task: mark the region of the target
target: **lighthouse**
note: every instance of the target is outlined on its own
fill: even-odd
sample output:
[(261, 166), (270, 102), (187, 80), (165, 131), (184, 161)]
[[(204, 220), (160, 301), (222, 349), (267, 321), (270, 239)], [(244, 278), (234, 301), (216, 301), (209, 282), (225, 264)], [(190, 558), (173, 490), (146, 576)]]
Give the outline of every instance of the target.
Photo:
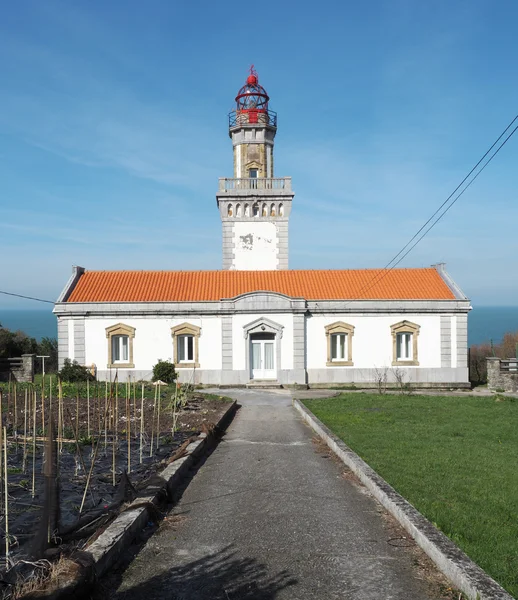
[(269, 108), (269, 97), (264, 87), (260, 86), (258, 74), (252, 65), (248, 77), (235, 98), (235, 107), (229, 114), (229, 135), (232, 141), (234, 173), (232, 178), (220, 178), (216, 198), (222, 223), (223, 253), (223, 269), (244, 270), (280, 270), (288, 268), (288, 224), (294, 195), (291, 188), (291, 177), (274, 177), (274, 142), (277, 129), (277, 114)]

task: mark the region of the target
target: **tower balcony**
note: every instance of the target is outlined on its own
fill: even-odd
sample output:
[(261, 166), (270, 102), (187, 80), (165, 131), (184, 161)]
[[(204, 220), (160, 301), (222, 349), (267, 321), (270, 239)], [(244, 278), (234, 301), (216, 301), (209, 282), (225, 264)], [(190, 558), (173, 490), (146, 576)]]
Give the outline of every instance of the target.
[(249, 108), (245, 109), (237, 109), (230, 112), (228, 116), (229, 118), (229, 129), (232, 129), (244, 126), (267, 126), (275, 128), (277, 127), (277, 112), (264, 108), (260, 109)]
[(292, 194), (291, 181), (292, 177), (284, 177), (282, 178), (219, 178), (219, 194), (228, 193), (232, 195), (249, 195), (258, 191), (262, 194), (282, 195), (283, 193)]

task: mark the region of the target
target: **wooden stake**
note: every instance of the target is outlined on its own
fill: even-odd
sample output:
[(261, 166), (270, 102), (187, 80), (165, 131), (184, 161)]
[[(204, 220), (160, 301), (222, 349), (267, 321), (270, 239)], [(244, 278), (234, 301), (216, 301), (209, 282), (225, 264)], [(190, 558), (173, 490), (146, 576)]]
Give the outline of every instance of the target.
[[(86, 475), (86, 469), (81, 450), (79, 443), (78, 437), (76, 435), (74, 440), (76, 447), (76, 451), (78, 455), (83, 471)], [(73, 430), (72, 422), (72, 418), (70, 412), (67, 407), (67, 412), (70, 424)], [(95, 505), (95, 500), (92, 492), (90, 492), (93, 505)]]
[(99, 390), (99, 384), (100, 383), (96, 382), (96, 396), (97, 404), (98, 424), (98, 433), (100, 436), (101, 428), (101, 404)]
[(32, 449), (33, 453), (32, 470), (32, 498), (36, 497), (35, 496), (35, 479), (36, 457), (36, 427), (37, 423), (36, 412), (36, 408), (37, 398), (36, 391), (34, 391), (33, 404), (33, 444)]
[[(108, 383), (106, 380), (105, 385), (105, 414), (108, 414)], [(106, 455), (107, 447), (107, 423), (105, 418), (104, 425), (104, 451)], [(111, 404), (110, 402), (110, 406), (111, 408)]]
[[(116, 484), (116, 440), (113, 430), (112, 433), (112, 481), (114, 488)], [(111, 402), (112, 408), (112, 416), (114, 411), (113, 401)], [(113, 416), (112, 418), (112, 423), (113, 421)]]
[(105, 409), (103, 420), (99, 429), (99, 434), (96, 441), (95, 448), (94, 452), (92, 456), (90, 468), (87, 478), (84, 491), (81, 505), (79, 510), (79, 514), (81, 514), (83, 509), (92, 474), (97, 456), (101, 438), (102, 426), (106, 430), (107, 426), (108, 412), (108, 408)]
[(26, 473), (27, 451), (27, 419), (28, 397), (28, 391), (29, 390), (25, 389), (24, 410), (24, 435), (23, 452), (22, 471), (24, 475)]
[(119, 407), (118, 383), (118, 381), (117, 376), (116, 374), (115, 395), (115, 407), (114, 422), (115, 436), (118, 443), (118, 437)]
[[(76, 414), (75, 433), (75, 437), (78, 438), (79, 436), (79, 391), (77, 388), (76, 405)], [(72, 421), (71, 424), (72, 426)]]
[[(53, 420), (53, 408), (52, 387), (52, 375), (50, 375), (49, 378), (49, 422), (53, 421), (53, 427), (56, 421), (54, 421)], [(59, 431), (57, 431), (55, 436), (59, 436)]]
[(44, 376), (42, 376), (41, 395), (41, 403), (42, 423), (42, 427), (43, 435), (45, 435), (45, 393)]
[(154, 439), (154, 426), (156, 410), (157, 398), (157, 392), (158, 386), (155, 386), (154, 400), (153, 405), (153, 413), (151, 427), (151, 434), (150, 453), (150, 457), (151, 457), (153, 453)]
[[(1, 423), (0, 421), (0, 474), (4, 473), (3, 472), (3, 467), (2, 469), (3, 461), (3, 418)], [(3, 491), (3, 486), (0, 485), (0, 503), (3, 503), (3, 495), (4, 489)]]
[[(18, 421), (17, 422), (18, 417), (17, 412), (17, 391), (16, 382), (14, 385), (14, 418), (13, 433), (16, 441), (17, 437)], [(17, 445), (16, 443), (16, 447), (17, 449)]]
[(137, 410), (136, 391), (136, 379), (133, 384), (133, 417), (136, 423), (137, 415), (136, 410)]
[(172, 437), (174, 440), (174, 436), (176, 431), (176, 427), (178, 416), (178, 386), (176, 382), (175, 383), (175, 394), (173, 403), (172, 422)]
[(157, 433), (156, 446), (158, 450), (160, 438), (160, 424), (161, 402), (161, 385), (159, 382), (158, 387), (158, 400), (157, 421)]
[(12, 375), (10, 371), (9, 373), (8, 393), (7, 398), (7, 419), (9, 418), (10, 410), (11, 393), (11, 389)]
[(126, 433), (127, 437), (127, 469), (128, 475), (131, 471), (131, 414), (130, 405), (131, 399), (130, 392), (130, 388), (127, 388), (126, 407), (126, 411), (127, 429)]
[(112, 409), (114, 428), (115, 426), (114, 433), (112, 430), (112, 475), (113, 485), (115, 488), (116, 482), (116, 449), (118, 442), (118, 374), (116, 370), (115, 381), (115, 410), (113, 410), (113, 401), (112, 404)]
[[(63, 431), (62, 408), (63, 401), (62, 392), (62, 382), (60, 378), (58, 380), (58, 430), (57, 435), (58, 433), (58, 439), (63, 438)], [(58, 442), (59, 449), (60, 454), (62, 450), (62, 442)]]
[(143, 460), (143, 440), (144, 418), (144, 383), (142, 383), (141, 407), (140, 424), (140, 464), (142, 464)]
[(9, 518), (8, 505), (8, 478), (7, 455), (7, 436), (6, 429), (4, 426), (3, 430), (4, 444), (4, 483), (5, 505), (5, 546), (6, 568), (9, 568), (9, 523), (8, 516)]
[(87, 437), (90, 437), (90, 394), (89, 383), (89, 379), (87, 379)]

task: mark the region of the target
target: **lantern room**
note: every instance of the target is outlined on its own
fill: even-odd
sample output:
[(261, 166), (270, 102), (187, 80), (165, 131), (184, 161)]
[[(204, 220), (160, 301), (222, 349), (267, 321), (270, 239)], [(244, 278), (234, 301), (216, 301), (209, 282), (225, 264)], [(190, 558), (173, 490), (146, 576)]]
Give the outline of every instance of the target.
[(268, 125), (275, 128), (277, 124), (277, 117), (276, 113), (268, 108), (269, 97), (265, 89), (259, 83), (259, 78), (257, 73), (252, 65), (248, 76), (244, 85), (239, 91), (235, 99), (236, 103), (236, 108), (229, 115), (229, 128), (239, 127), (245, 125)]

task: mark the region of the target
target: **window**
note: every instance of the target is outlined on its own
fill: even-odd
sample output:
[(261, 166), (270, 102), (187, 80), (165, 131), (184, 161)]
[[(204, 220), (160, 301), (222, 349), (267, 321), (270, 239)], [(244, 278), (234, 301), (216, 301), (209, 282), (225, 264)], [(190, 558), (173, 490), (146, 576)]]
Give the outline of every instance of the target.
[(396, 356), (397, 360), (412, 360), (412, 350), (411, 346), (412, 338), (412, 333), (396, 333)]
[(284, 207), (282, 203), (279, 206), (279, 216), (284, 216)]
[(253, 206), (252, 211), (253, 209), (253, 215), (254, 217), (258, 217), (259, 215), (259, 206), (256, 202)]
[(405, 320), (391, 326), (391, 330), (393, 339), (393, 357), (392, 366), (400, 365), (415, 366), (419, 366), (418, 357), (418, 338), (420, 326)]
[(245, 204), (244, 207), (244, 215), (245, 217), (249, 217), (250, 215), (250, 209), (249, 204)]
[(232, 217), (233, 215), (233, 208), (232, 204), (229, 204), (228, 207), (227, 211), (227, 215), (228, 217)]
[(241, 205), (239, 204), (237, 204), (236, 207), (236, 217), (241, 217), (242, 215), (241, 209)]
[(347, 334), (343, 333), (337, 334), (331, 334), (331, 361), (342, 361), (347, 360), (346, 353), (346, 342)]
[(250, 169), (249, 170), (249, 178), (251, 179), (250, 184), (250, 188), (253, 189), (257, 189), (257, 187), (258, 169), (254, 168)]
[(184, 323), (171, 329), (173, 340), (174, 362), (176, 367), (181, 368), (199, 368), (199, 338), (201, 334), (201, 328), (197, 326), (188, 323)]
[(276, 215), (276, 209), (275, 204), (271, 204), (270, 216), (275, 217)]
[(354, 326), (348, 324), (340, 321), (331, 324), (325, 327), (327, 342), (327, 366), (353, 366), (352, 355), (352, 338), (354, 335)]
[(262, 206), (262, 217), (266, 217), (268, 216), (268, 212), (267, 205), (264, 203)]
[(106, 336), (108, 340), (108, 368), (134, 368), (133, 357), (133, 342), (136, 328), (120, 323), (106, 328)]
[(112, 363), (123, 362), (128, 362), (129, 358), (129, 336), (125, 335), (115, 335), (111, 337), (112, 345)]
[(178, 335), (177, 338), (177, 352), (178, 362), (194, 362), (194, 335)]

